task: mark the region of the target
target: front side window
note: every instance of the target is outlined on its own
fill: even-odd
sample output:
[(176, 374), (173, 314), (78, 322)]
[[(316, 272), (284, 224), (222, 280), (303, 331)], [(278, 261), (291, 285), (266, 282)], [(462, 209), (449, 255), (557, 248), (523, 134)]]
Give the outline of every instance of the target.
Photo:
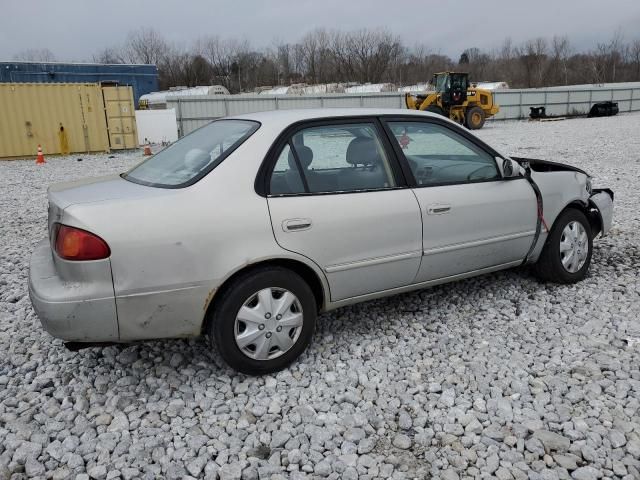
[(443, 126), (431, 123), (406, 121), (408, 122), (389, 122), (389, 126), (395, 138), (402, 150), (416, 180), (418, 186), (438, 185), (491, 180), (500, 178), (494, 158), (489, 154), (462, 136)]
[(374, 124), (368, 123), (332, 125), (305, 128), (295, 133), (284, 148), (271, 175), (270, 194), (300, 193), (301, 187), (308, 193), (343, 192), (393, 188), (396, 184), (387, 155)]
[(211, 123), (187, 135), (152, 157), (122, 175), (123, 178), (132, 182), (155, 187), (178, 188), (189, 185), (200, 179), (218, 165), (228, 155), (258, 129), (259, 123), (247, 120), (220, 120)]

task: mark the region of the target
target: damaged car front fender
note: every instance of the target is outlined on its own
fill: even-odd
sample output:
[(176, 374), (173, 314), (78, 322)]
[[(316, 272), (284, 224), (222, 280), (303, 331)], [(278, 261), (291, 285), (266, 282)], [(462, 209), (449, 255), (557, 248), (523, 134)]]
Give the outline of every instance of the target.
[[(607, 234), (611, 230), (613, 215), (613, 205), (614, 193), (609, 189), (594, 189), (592, 194), (589, 199), (589, 205), (591, 209), (595, 213), (599, 220), (600, 225), (600, 229), (599, 233), (603, 236)], [(594, 232), (595, 237), (596, 232)]]

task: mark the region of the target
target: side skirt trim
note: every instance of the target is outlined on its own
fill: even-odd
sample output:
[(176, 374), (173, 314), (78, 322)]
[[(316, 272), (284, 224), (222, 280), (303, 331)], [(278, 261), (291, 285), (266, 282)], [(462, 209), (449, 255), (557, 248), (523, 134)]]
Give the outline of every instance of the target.
[(328, 304), (325, 311), (329, 311), (334, 309), (353, 304), (406, 292), (425, 288), (441, 284), (472, 277), (483, 274), (501, 270), (518, 266), (522, 264), (522, 260), (518, 260), (512, 262), (506, 263), (451, 276), (443, 277), (437, 279), (424, 282), (411, 284), (406, 286), (381, 291), (370, 294), (362, 295), (345, 299)]
[(497, 237), (493, 237), (476, 241), (450, 245), (424, 250), (424, 255), (429, 255), (443, 253), (455, 250), (469, 248), (491, 244), (535, 235), (536, 231), (525, 231), (527, 232), (516, 233)]
[(422, 251), (413, 251), (404, 253), (385, 256), (345, 263), (333, 265), (325, 267), (325, 271), (328, 273), (333, 273), (353, 269), (378, 265), (398, 261), (422, 257)]

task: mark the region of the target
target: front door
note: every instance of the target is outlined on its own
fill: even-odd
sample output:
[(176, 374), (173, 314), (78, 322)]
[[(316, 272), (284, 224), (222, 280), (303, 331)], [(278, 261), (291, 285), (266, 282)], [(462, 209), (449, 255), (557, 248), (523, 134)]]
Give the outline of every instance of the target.
[(281, 247), (308, 257), (321, 267), (327, 276), (332, 301), (336, 301), (411, 284), (418, 271), (422, 250), (422, 223), (418, 204), (412, 191), (404, 185), (395, 160), (389, 153), (390, 145), (376, 120), (344, 121), (338, 123), (315, 123), (292, 132), (285, 138), (269, 180), (268, 202), (275, 238)]
[[(416, 282), (423, 282), (492, 268), (516, 265), (524, 259), (533, 241), (537, 220), (537, 205), (534, 191), (524, 178), (502, 178), (493, 155), (478, 144), (457, 131), (457, 127), (438, 122), (399, 120), (387, 122), (391, 136), (398, 139), (398, 148), (414, 179), (414, 192), (420, 205), (423, 223), (423, 256)], [(401, 147), (400, 140), (404, 135), (404, 140)]]

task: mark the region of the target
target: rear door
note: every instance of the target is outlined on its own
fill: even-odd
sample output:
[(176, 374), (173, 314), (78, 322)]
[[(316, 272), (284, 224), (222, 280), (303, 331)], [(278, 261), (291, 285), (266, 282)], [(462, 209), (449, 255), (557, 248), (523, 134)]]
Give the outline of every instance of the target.
[(423, 224), (423, 256), (416, 282), (429, 281), (467, 273), (516, 265), (524, 259), (533, 241), (537, 220), (537, 204), (533, 190), (525, 178), (502, 178), (493, 154), (456, 127), (434, 119), (413, 119), (386, 121), (390, 137), (396, 141), (394, 147), (406, 167), (420, 206)]
[(422, 246), (422, 227), (419, 207), (413, 192), (407, 187), (379, 122), (371, 117), (362, 119), (318, 122), (296, 128), (281, 138), (268, 175), (268, 202), (275, 238), (282, 247), (310, 258), (323, 269), (329, 282), (332, 302), (411, 284), (419, 268)]

